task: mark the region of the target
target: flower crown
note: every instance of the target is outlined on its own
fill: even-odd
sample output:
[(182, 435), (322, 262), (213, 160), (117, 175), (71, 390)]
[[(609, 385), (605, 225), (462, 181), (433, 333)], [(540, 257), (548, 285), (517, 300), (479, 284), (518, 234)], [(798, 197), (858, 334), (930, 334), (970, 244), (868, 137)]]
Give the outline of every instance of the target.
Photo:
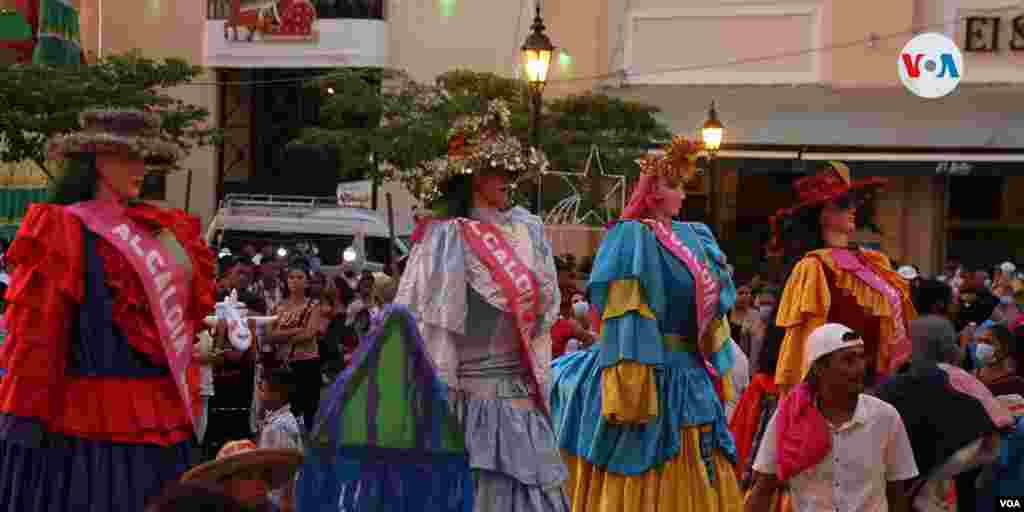
[(670, 144), (663, 146), (664, 154), (648, 154), (637, 161), (641, 170), (641, 174), (674, 178), (685, 181), (690, 179), (696, 172), (696, 163), (699, 153), (703, 149), (702, 145), (691, 141), (682, 136), (675, 135)]
[(455, 122), (448, 134), (448, 150), (445, 156), (421, 163), (408, 172), (402, 173), (402, 182), (424, 203), (429, 204), (440, 197), (442, 184), (453, 176), (472, 174), (476, 171), (499, 169), (515, 175), (518, 181), (534, 178), (546, 170), (550, 164), (545, 154), (537, 148), (524, 146), (516, 137), (507, 133), (511, 125), (511, 112), (506, 102), (499, 99), (490, 102), (484, 115), (464, 116)]

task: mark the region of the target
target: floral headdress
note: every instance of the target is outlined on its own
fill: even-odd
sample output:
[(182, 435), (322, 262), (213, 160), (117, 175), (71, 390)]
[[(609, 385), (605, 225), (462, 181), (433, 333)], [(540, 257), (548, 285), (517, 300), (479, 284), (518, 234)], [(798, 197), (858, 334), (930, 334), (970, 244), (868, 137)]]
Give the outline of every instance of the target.
[(429, 204), (440, 197), (442, 185), (449, 179), (458, 175), (472, 174), (476, 171), (499, 169), (515, 175), (516, 182), (536, 178), (550, 166), (545, 154), (537, 148), (524, 146), (516, 137), (507, 133), (511, 124), (511, 112), (504, 100), (493, 100), (488, 105), (487, 111), (482, 115), (467, 116), (457, 120), (449, 131), (447, 155), (428, 161), (407, 172), (400, 173), (403, 182), (424, 204)]
[(81, 131), (54, 137), (48, 144), (48, 157), (54, 160), (61, 160), (69, 155), (86, 153), (101, 154), (120, 154), (141, 158), (156, 169), (167, 169), (181, 157), (180, 149), (175, 145), (160, 138), (161, 121), (157, 114), (134, 110), (100, 110), (94, 109), (85, 111), (80, 115)]
[(670, 144), (663, 147), (664, 153), (659, 155), (653, 154), (646, 155), (637, 161), (641, 170), (641, 174), (674, 178), (684, 181), (689, 180), (696, 172), (696, 162), (703, 145), (690, 141), (683, 136), (675, 135)]

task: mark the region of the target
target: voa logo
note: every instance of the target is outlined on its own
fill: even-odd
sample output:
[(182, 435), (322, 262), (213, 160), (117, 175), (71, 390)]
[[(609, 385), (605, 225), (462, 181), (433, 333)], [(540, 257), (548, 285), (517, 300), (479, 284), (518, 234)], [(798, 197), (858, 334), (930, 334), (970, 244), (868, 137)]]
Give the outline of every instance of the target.
[(999, 509), (1001, 510), (1020, 509), (1024, 509), (1021, 500), (1016, 498), (999, 498)]
[(942, 33), (925, 33), (915, 37), (906, 44), (900, 54), (898, 64), (898, 71), (902, 83), (911, 93), (924, 98), (941, 98), (953, 92), (959, 84), (964, 71), (963, 56), (956, 44)]

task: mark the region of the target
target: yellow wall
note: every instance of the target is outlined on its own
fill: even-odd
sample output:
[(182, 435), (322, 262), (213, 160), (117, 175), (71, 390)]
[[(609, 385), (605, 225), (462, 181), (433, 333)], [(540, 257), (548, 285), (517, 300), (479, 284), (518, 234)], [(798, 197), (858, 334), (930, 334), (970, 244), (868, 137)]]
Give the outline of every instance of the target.
[[(498, 1), (434, 0), (422, 2), (404, 2), (392, 0), (386, 13), (390, 36), (389, 47), (391, 67), (406, 70), (418, 81), (430, 83), (437, 75), (456, 68), (495, 73), (507, 77), (517, 76), (521, 65), (520, 48), (529, 32), (534, 15), (534, 1)], [(553, 59), (546, 95), (554, 96), (589, 90), (594, 82), (565, 80), (574, 77), (591, 76), (607, 72), (607, 62), (602, 55), (607, 51), (606, 34), (603, 24), (606, 2), (594, 0), (550, 0), (543, 3), (543, 17), (553, 44), (572, 58), (571, 70), (562, 70), (557, 57)]]
[[(914, 25), (914, 0), (828, 0), (822, 3), (825, 29), (822, 34), (821, 46), (839, 45), (868, 38), (873, 33), (882, 36), (903, 32)], [(821, 55), (824, 74), (823, 79), (841, 87), (898, 87), (900, 84), (896, 69), (899, 52), (912, 35), (881, 39), (872, 47), (862, 44), (836, 49)]]

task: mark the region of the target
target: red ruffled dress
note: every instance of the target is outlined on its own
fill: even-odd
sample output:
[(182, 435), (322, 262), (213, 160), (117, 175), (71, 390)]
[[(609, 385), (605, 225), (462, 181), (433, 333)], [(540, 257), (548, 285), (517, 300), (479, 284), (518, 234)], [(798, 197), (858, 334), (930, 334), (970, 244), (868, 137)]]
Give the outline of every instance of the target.
[[(16, 267), (7, 296), (8, 337), (0, 350), (0, 366), (6, 371), (0, 379), (0, 512), (51, 512), (87, 510), (142, 511), (147, 499), (160, 493), (166, 482), (176, 480), (193, 462), (193, 429), (170, 372), (143, 285), (126, 258), (58, 204), (36, 204), (29, 210), (7, 254)], [(156, 232), (163, 230), (173, 233), (180, 246), (179, 255), (191, 263), (191, 290), (187, 317), (198, 324), (214, 305), (214, 255), (201, 238), (198, 220), (179, 210), (168, 210), (137, 203), (126, 210), (129, 217)], [(199, 404), (196, 368), (192, 370), (194, 403)]]

